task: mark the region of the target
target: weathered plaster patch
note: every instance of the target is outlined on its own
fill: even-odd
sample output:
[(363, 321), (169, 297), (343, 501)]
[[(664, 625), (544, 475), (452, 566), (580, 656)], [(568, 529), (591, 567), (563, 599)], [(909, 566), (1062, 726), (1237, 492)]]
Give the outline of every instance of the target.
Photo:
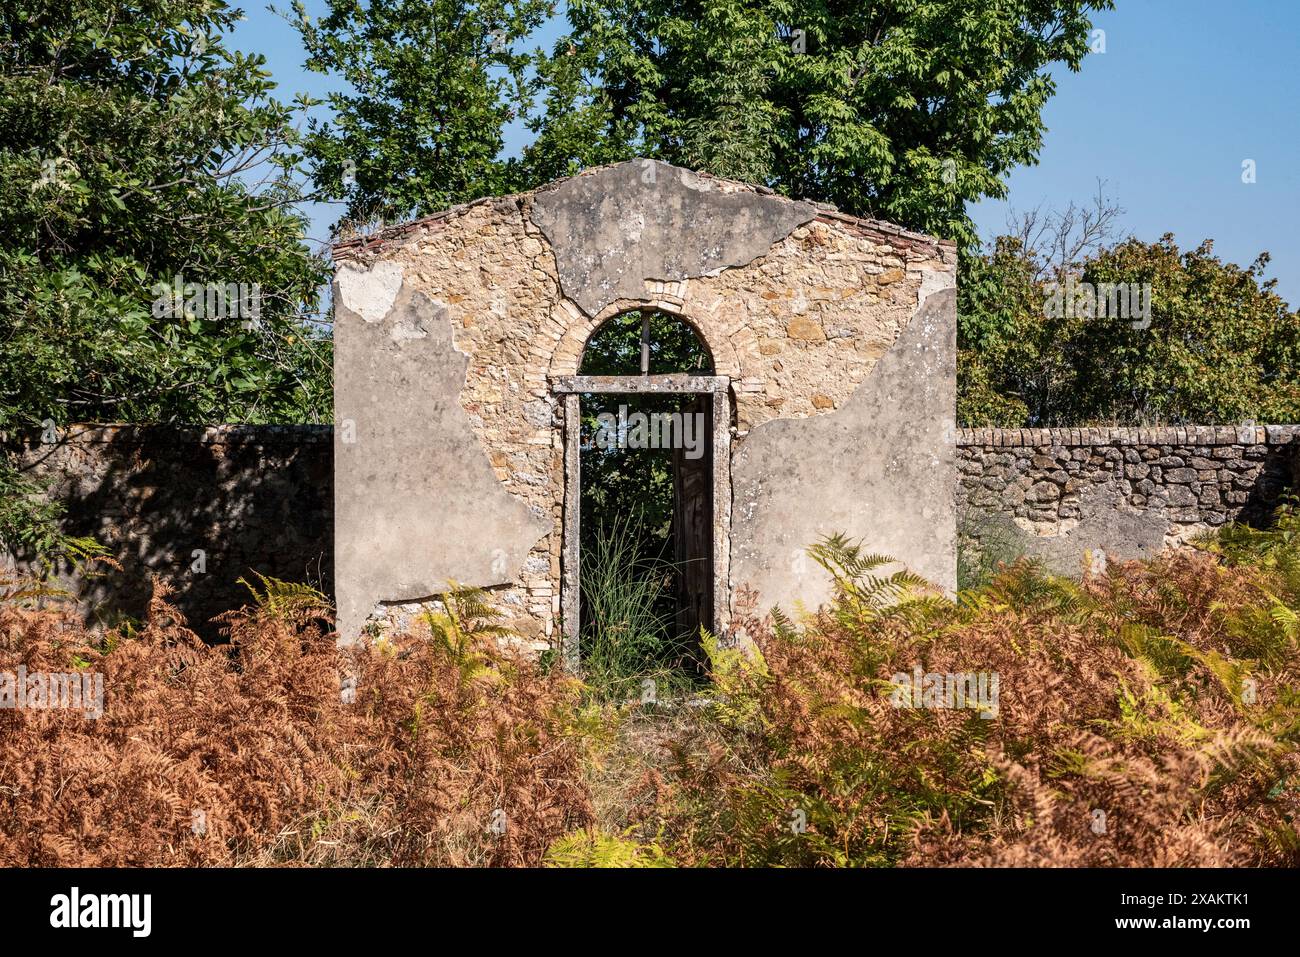
[(346, 263), (337, 271), (336, 282), (340, 301), (350, 310), (368, 322), (377, 322), (388, 314), (401, 288), (404, 273), (400, 264), (389, 261), (376, 262), (368, 271)]
[(955, 290), (943, 290), (930, 295), (893, 346), (883, 356), (841, 409), (823, 416), (801, 420), (776, 419), (759, 425), (745, 438), (733, 459), (732, 587), (746, 585), (758, 591), (760, 611), (778, 605), (790, 610), (798, 600), (811, 610), (831, 596), (828, 578), (805, 554), (805, 549), (825, 536), (839, 532), (863, 541), (868, 551), (890, 555), (950, 592), (955, 588), (956, 515), (952, 492), (955, 482)]
[(956, 274), (954, 270), (923, 269), (920, 274), (921, 280), (918, 292), (918, 305), (922, 305), (929, 296), (937, 292), (956, 288)]
[(1164, 549), (1167, 524), (1163, 516), (1156, 512), (1128, 507), (1121, 491), (1106, 485), (1097, 485), (1084, 490), (1080, 498), (1078, 510), (1081, 517), (1067, 525), (1068, 519), (1062, 522), (1057, 534), (1026, 536), (1024, 543), (1026, 554), (1043, 562), (1046, 567), (1060, 574), (1078, 575), (1086, 552), (1102, 550), (1109, 559), (1124, 560), (1155, 557)]
[(965, 547), (974, 555), (987, 548), (993, 548), (996, 561), (1010, 561), (1022, 555), (1037, 560), (1052, 573), (1077, 577), (1084, 569), (1090, 554), (1094, 561), (1103, 555), (1106, 561), (1121, 561), (1156, 557), (1168, 546), (1169, 521), (1160, 510), (1130, 507), (1120, 489), (1107, 485), (1097, 485), (1084, 490), (1075, 506), (1080, 518), (1062, 519), (1055, 523), (1031, 522), (1007, 512), (993, 511), (967, 511), (964, 524)]
[(530, 549), (552, 529), (552, 523), (507, 490), (498, 479), (460, 401), (469, 358), (454, 348), (447, 307), (403, 286), (389, 312), (378, 321), (364, 319), (340, 299), (335, 321), (336, 379), (336, 534), (338, 622), (340, 641), (354, 641), (376, 602), (411, 602), (446, 590), (452, 583), (485, 587), (517, 581)]
[(536, 193), (531, 217), (552, 244), (564, 293), (592, 317), (615, 300), (641, 297), (647, 280), (672, 281), (708, 275), (722, 268), (744, 266), (765, 254), (776, 243), (818, 214), (812, 205), (746, 191), (725, 192), (691, 172), (652, 160), (615, 165), (566, 180), (555, 188)]

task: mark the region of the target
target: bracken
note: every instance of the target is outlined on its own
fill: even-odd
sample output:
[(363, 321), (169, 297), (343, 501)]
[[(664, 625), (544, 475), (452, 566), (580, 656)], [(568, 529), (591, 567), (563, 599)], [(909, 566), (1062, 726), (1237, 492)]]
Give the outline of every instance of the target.
[[(417, 629), (346, 656), (336, 648), (323, 598), (299, 586), (264, 580), (255, 605), (224, 617), (230, 644), (209, 648), (167, 601), (168, 587), (157, 583), (144, 628), (94, 634), (66, 611), (24, 608), (20, 599), (0, 604), (0, 672), (95, 672), (103, 675), (107, 708), (99, 720), (68, 710), (0, 710), (0, 864), (51, 866), (287, 864), (537, 864), (552, 841), (591, 820), (579, 769), (581, 748), (566, 726), (578, 691), (572, 682), (548, 676), (498, 642), (490, 608), (471, 590), (448, 595)], [(356, 701), (344, 703), (339, 689), (343, 672), (358, 678)]]

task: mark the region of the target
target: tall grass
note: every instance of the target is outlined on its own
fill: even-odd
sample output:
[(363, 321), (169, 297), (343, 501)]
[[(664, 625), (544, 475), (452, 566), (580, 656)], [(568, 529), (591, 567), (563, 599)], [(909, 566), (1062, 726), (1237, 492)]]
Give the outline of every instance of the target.
[(672, 693), (687, 680), (679, 662), (687, 652), (685, 639), (674, 634), (672, 583), (676, 566), (662, 556), (662, 545), (646, 532), (644, 520), (637, 516), (621, 516), (601, 524), (582, 558), (581, 583), (583, 610), (581, 653), (583, 674), (588, 687), (600, 698), (620, 700)]

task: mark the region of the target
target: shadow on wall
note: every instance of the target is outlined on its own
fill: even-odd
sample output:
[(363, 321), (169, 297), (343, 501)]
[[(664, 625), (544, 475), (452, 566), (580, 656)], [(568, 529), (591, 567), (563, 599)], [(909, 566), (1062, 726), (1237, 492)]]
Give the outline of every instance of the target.
[(194, 629), (208, 641), (221, 640), (220, 626), (212, 617), (245, 604), (251, 596), (238, 580), (256, 573), (285, 580), (310, 583), (330, 595), (333, 584), (333, 451), (330, 426), (230, 426), (211, 429), (152, 427), (73, 430), (57, 444), (27, 446), (22, 460), (28, 475), (49, 483), (50, 494), (66, 505), (63, 527), (68, 534), (94, 536), (122, 566), (120, 570), (100, 565), (97, 574), (65, 580), (90, 619), (107, 622), (144, 616), (154, 576), (173, 583), (175, 603)]
[(1300, 452), (1294, 444), (1268, 446), (1261, 468), (1247, 492), (1246, 500), (1236, 517), (1235, 521), (1259, 528), (1269, 526), (1273, 514), (1287, 496), (1300, 492)]

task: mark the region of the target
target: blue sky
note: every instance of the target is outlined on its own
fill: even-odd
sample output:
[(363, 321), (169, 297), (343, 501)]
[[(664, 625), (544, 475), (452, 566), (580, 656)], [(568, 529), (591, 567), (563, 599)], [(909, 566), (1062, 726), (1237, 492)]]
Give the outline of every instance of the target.
[[(1266, 277), (1279, 279), (1278, 290), (1295, 308), (1300, 301), (1300, 2), (1285, 0), (1118, 0), (1116, 10), (1095, 15), (1094, 26), (1105, 31), (1105, 52), (1088, 56), (1079, 74), (1057, 70), (1058, 91), (1043, 113), (1048, 130), (1038, 166), (1018, 168), (1009, 178), (1009, 199), (971, 204), (970, 212), (985, 237), (1004, 229), (1009, 210), (1061, 207), (1090, 197), (1100, 178), (1125, 212), (1119, 229), (1149, 242), (1170, 231), (1183, 249), (1211, 238), (1220, 257), (1246, 266), (1263, 250), (1273, 255)], [(295, 30), (264, 7), (253, 2), (231, 43), (238, 49), (264, 54), (283, 100), (300, 90), (320, 97), (331, 89), (331, 80), (303, 70), (304, 52)], [(338, 210), (313, 207), (314, 237), (323, 239)], [(1255, 162), (1255, 183), (1242, 183), (1242, 162)], [(513, 152), (522, 144), (521, 133), (513, 131), (506, 146)], [(546, 43), (561, 27), (549, 25), (538, 42)], [(324, 9), (320, 0), (307, 0), (309, 13)]]

